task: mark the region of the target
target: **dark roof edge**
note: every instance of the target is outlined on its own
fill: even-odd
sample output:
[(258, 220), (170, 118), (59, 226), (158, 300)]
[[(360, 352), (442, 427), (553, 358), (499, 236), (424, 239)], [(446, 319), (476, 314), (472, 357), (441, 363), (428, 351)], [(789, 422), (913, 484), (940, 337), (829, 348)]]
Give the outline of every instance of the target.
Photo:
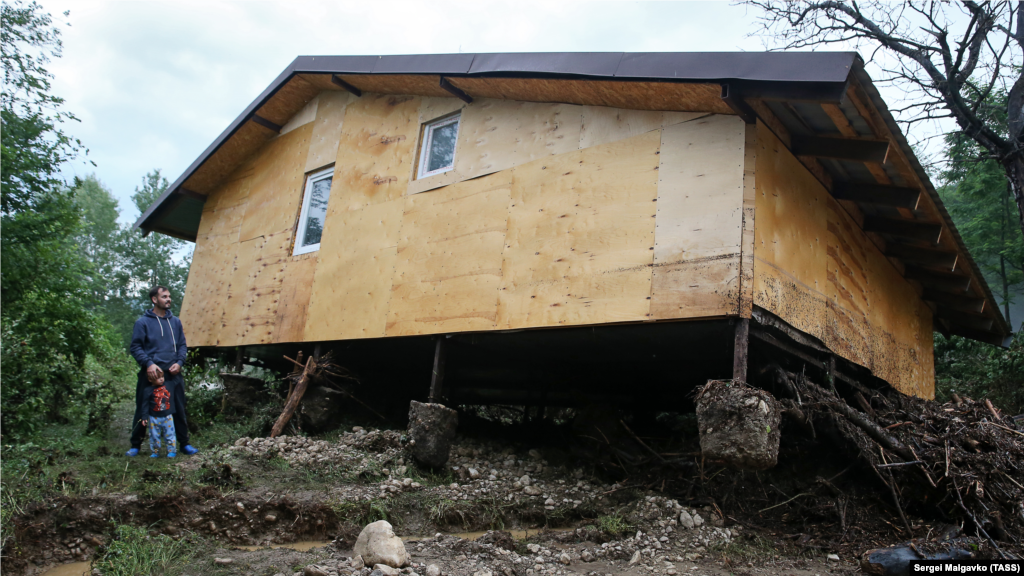
[(730, 81), (761, 83), (780, 83), (784, 86), (839, 83), (845, 84), (855, 61), (861, 60), (855, 52), (776, 52), (596, 53), (508, 53), (365, 56), (300, 56), (294, 59), (257, 98), (232, 122), (135, 222), (134, 226), (148, 232), (155, 227), (149, 221), (157, 216), (170, 196), (261, 107), (296, 74), (408, 74), (468, 76), (521, 75), (544, 77), (570, 77), (600, 80), (641, 80), (720, 83)]
[[(980, 269), (967, 249), (966, 245), (931, 181), (927, 173), (919, 162), (908, 141), (891, 113), (864, 67), (863, 62), (858, 62), (853, 71), (862, 87), (871, 99), (874, 106), (882, 117), (896, 142), (902, 149), (912, 168), (918, 176), (946, 224), (953, 235), (958, 245), (964, 249), (967, 259), (974, 274), (980, 279), (984, 294), (989, 301), (996, 302), (986, 280)], [(1012, 334), (1012, 329), (996, 306), (998, 323), (1003, 336)]]

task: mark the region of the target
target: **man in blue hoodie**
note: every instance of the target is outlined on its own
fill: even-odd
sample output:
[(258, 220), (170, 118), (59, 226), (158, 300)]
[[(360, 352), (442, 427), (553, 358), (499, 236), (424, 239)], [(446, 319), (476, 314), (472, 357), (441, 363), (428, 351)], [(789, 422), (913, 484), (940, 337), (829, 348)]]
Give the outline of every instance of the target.
[(131, 354), (140, 366), (136, 394), (136, 410), (132, 422), (131, 449), (125, 454), (131, 458), (138, 454), (145, 432), (142, 422), (145, 418), (142, 399), (145, 388), (155, 382), (162, 375), (174, 391), (172, 402), (174, 407), (173, 418), (178, 444), (187, 455), (195, 454), (198, 450), (189, 444), (189, 434), (185, 408), (184, 384), (181, 370), (186, 358), (187, 348), (182, 323), (170, 310), (172, 299), (167, 287), (157, 286), (150, 290), (149, 295), (154, 307), (137, 320), (134, 326), (130, 350)]

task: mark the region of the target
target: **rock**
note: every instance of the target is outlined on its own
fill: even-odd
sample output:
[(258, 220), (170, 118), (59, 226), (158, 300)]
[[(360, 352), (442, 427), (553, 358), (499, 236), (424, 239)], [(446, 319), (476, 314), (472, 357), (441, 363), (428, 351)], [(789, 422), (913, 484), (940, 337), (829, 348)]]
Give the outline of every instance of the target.
[(468, 468), (468, 472), (470, 479), (479, 479), (480, 477), (480, 472), (473, 468)]
[(582, 561), (587, 562), (591, 562), (595, 559), (593, 555), (590, 551), (585, 549), (581, 554), (581, 557)]
[(532, 479), (527, 475), (523, 475), (518, 481), (523, 487), (532, 485)]
[(307, 389), (302, 398), (297, 413), (303, 430), (313, 432), (324, 432), (335, 430), (340, 427), (341, 423), (337, 416), (341, 411), (345, 403), (346, 396), (344, 392), (323, 386), (312, 386)]
[(749, 387), (739, 381), (710, 381), (697, 395), (697, 414), (702, 455), (711, 459), (722, 460), (738, 470), (764, 470), (776, 465), (779, 447), (781, 410), (779, 404), (769, 392)]
[(350, 567), (354, 570), (360, 570), (364, 568), (365, 564), (363, 558), (359, 555), (355, 555), (350, 561)]
[(638, 549), (633, 555), (629, 562), (629, 565), (633, 565), (637, 563), (640, 559), (641, 553)]
[(435, 564), (431, 564), (426, 567), (425, 576), (440, 576), (441, 572), (439, 567)]
[(409, 564), (410, 558), (401, 539), (395, 536), (392, 526), (386, 521), (382, 520), (367, 525), (360, 533), (353, 549), (354, 553), (362, 557), (363, 562), (368, 565), (385, 564), (394, 568), (400, 568)]
[(254, 406), (261, 405), (268, 402), (272, 399), (265, 381), (257, 378), (231, 373), (219, 373), (220, 377), (224, 386), (224, 393), (222, 403), (222, 412), (227, 416), (242, 416), (252, 414)]
[(564, 565), (569, 565), (571, 562), (571, 558), (568, 554), (563, 552), (559, 557), (559, 562), (563, 564)]
[(382, 573), (385, 576), (397, 576), (401, 573), (397, 569), (385, 564), (375, 564), (373, 567), (373, 571)]
[(704, 521), (702, 517), (698, 514), (694, 512), (693, 519), (694, 525), (695, 527), (699, 527), (703, 525)]
[(327, 567), (313, 564), (305, 566), (302, 572), (303, 576), (329, 576), (329, 570)]
[(523, 489), (523, 493), (530, 496), (539, 496), (544, 492), (539, 488), (535, 486), (531, 485), (527, 486)]
[(264, 521), (268, 523), (275, 523), (277, 520), (277, 516), (273, 514), (268, 514), (264, 516)]
[(442, 467), (448, 462), (451, 442), (455, 434), (458, 422), (457, 412), (440, 404), (420, 403), (412, 400), (410, 405), (408, 430), (414, 443), (410, 448), (413, 456), (420, 463), (431, 468), (437, 469)]
[(245, 507), (243, 503), (241, 502), (237, 502), (236, 504), (236, 508), (240, 514), (245, 512)]
[(533, 449), (529, 450), (528, 455), (531, 459), (538, 461), (542, 460), (542, 456), (540, 452), (536, 449)]
[(371, 571), (369, 576), (386, 576), (379, 570), (374, 570), (372, 571)]
[(556, 503), (553, 499), (549, 498), (544, 502), (545, 506), (554, 506)]
[(680, 513), (679, 522), (681, 526), (687, 529), (694, 529), (695, 525), (693, 517), (685, 510)]
[(827, 556), (827, 560), (832, 561), (836, 561), (836, 562), (840, 561), (840, 557), (836, 554), (830, 554)]
[(214, 558), (214, 563), (217, 565), (228, 565), (233, 563), (233, 559), (231, 558)]
[(492, 576), (492, 572), (488, 570), (482, 570), (480, 571), (476, 572), (472, 575), (474, 576)]

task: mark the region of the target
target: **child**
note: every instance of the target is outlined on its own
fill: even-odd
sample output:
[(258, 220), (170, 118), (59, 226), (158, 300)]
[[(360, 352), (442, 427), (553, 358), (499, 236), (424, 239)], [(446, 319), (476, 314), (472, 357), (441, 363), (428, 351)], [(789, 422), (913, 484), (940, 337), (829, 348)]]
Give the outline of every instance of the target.
[(143, 425), (148, 425), (150, 438), (149, 442), (152, 453), (150, 458), (158, 458), (161, 445), (161, 435), (167, 446), (167, 458), (176, 458), (177, 444), (171, 401), (172, 395), (165, 385), (165, 380), (161, 371), (160, 376), (149, 386), (144, 390), (142, 399), (143, 405)]

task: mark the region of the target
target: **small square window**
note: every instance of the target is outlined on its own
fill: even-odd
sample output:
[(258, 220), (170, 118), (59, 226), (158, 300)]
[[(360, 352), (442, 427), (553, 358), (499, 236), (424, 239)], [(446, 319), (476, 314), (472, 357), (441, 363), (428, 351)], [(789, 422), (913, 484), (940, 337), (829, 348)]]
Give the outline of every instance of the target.
[(455, 115), (426, 124), (424, 130), (417, 178), (423, 178), (453, 170), (460, 116)]
[(315, 251), (319, 249), (324, 226), (333, 175), (333, 168), (329, 168), (312, 174), (307, 177), (293, 255), (297, 255)]

